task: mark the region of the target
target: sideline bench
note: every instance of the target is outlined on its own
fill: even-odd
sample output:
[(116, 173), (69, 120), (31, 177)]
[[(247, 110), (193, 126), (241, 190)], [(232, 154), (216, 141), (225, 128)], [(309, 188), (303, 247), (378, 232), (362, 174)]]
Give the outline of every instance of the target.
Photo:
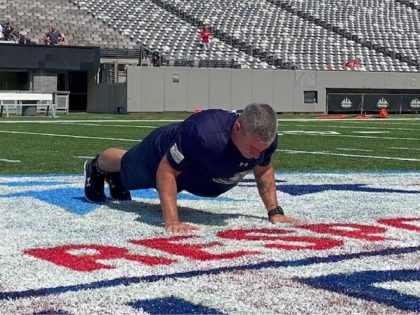
[[(12, 107), (15, 111), (17, 115), (23, 109), (21, 108), (27, 106), (32, 107), (36, 107), (38, 111), (38, 109), (42, 108), (46, 109), (46, 116), (48, 116), (50, 112), (53, 117), (55, 117), (55, 104), (53, 104), (53, 93), (41, 93), (21, 92), (15, 91), (17, 92), (0, 92), (0, 117), (2, 116), (4, 108), (6, 112), (6, 116), (9, 117), (9, 111)], [(25, 103), (29, 101), (31, 103)]]

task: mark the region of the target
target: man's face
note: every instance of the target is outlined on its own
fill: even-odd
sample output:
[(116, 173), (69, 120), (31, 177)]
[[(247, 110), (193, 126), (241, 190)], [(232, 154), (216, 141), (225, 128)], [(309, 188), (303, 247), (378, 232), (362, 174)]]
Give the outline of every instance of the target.
[(257, 159), (260, 155), (261, 152), (265, 150), (270, 146), (271, 142), (269, 143), (262, 141), (260, 137), (255, 133), (251, 133), (247, 131), (242, 127), (237, 134), (236, 141), (233, 142), (244, 158), (249, 159)]

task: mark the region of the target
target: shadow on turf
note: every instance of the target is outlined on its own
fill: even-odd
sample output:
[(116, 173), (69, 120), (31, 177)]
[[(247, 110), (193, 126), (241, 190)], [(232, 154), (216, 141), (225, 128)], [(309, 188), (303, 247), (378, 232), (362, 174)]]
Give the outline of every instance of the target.
[[(240, 213), (238, 208), (238, 213), (226, 214), (228, 213), (213, 213), (187, 207), (179, 207), (179, 213), (181, 221), (199, 225), (220, 226), (224, 226), (228, 225), (227, 220), (232, 219), (242, 218), (257, 219), (261, 221), (262, 217), (250, 215), (244, 215)], [(132, 201), (126, 202), (108, 202), (106, 205), (112, 209), (136, 214), (140, 216), (136, 221), (159, 227), (163, 226), (163, 222), (160, 205), (150, 204), (144, 202)]]

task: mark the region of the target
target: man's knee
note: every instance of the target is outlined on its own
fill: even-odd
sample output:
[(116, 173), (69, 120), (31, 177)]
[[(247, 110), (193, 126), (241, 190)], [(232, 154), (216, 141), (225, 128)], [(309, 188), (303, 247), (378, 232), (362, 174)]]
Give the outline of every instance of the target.
[(111, 148), (106, 150), (101, 154), (99, 155), (98, 160), (98, 165), (100, 169), (106, 172), (120, 172), (121, 168), (121, 160), (123, 156), (127, 151), (128, 150), (119, 149), (115, 148)]

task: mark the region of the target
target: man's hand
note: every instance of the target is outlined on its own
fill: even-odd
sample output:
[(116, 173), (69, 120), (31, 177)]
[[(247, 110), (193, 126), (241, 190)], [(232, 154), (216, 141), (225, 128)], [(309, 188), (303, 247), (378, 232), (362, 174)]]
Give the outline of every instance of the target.
[(276, 214), (271, 217), (270, 222), (274, 224), (279, 223), (287, 223), (295, 225), (300, 225), (305, 223), (304, 221), (287, 216), (286, 215)]
[(198, 227), (193, 225), (180, 222), (172, 222), (174, 223), (166, 224), (165, 225), (165, 230), (170, 233), (179, 233), (186, 232), (199, 229)]

